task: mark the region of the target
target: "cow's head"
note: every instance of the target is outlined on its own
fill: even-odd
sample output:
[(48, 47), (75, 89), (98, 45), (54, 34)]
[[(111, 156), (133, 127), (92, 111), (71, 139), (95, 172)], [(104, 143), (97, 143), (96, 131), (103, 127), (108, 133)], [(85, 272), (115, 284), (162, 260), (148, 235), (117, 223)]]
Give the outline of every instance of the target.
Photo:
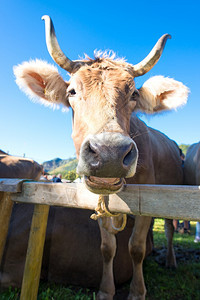
[(131, 65), (122, 60), (117, 60), (105, 55), (97, 55), (95, 59), (88, 59), (73, 61), (66, 57), (59, 47), (52, 22), (48, 16), (44, 16), (46, 28), (46, 39), (48, 50), (55, 62), (71, 74), (71, 81), (66, 83), (59, 74), (55, 67), (41, 60), (26, 62), (14, 68), (17, 83), (31, 98), (37, 96), (41, 102), (50, 104), (61, 103), (65, 106), (73, 108), (73, 131), (72, 136), (79, 161), (77, 170), (80, 175), (84, 175), (86, 186), (93, 192), (105, 194), (119, 191), (125, 178), (134, 176), (137, 167), (138, 155), (137, 145), (129, 136), (131, 113), (135, 110), (140, 110), (149, 113), (172, 109), (184, 104), (187, 98), (187, 89), (183, 84), (172, 79), (159, 76), (152, 77), (139, 89), (135, 88), (134, 78), (148, 72), (158, 61), (162, 53), (166, 40), (171, 37), (167, 34), (161, 37), (147, 57), (137, 65)]

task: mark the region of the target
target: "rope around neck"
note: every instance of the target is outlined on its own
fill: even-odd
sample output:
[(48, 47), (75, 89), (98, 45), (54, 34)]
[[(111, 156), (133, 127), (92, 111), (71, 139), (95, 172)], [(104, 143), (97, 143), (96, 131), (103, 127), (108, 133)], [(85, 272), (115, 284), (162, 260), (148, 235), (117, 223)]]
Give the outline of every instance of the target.
[[(107, 196), (108, 197), (110, 196), (99, 195), (99, 198), (98, 203), (96, 209), (95, 208), (96, 213), (91, 215), (90, 218), (94, 220), (98, 220), (100, 218), (107, 217), (111, 217), (111, 220), (114, 220), (112, 219), (118, 217), (122, 214), (120, 213), (112, 213), (107, 209), (105, 201)], [(124, 229), (126, 225), (127, 219), (127, 215), (125, 214), (123, 214), (123, 219), (122, 226), (120, 228), (116, 228), (113, 224), (113, 222), (111, 222), (111, 225), (114, 230), (120, 231), (124, 230)]]

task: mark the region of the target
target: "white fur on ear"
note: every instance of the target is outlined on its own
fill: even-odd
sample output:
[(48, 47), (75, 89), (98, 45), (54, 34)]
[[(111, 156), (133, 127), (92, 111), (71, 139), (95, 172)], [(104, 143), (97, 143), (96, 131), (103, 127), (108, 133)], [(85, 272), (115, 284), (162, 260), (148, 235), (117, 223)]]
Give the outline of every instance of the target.
[[(13, 71), (16, 78), (16, 82), (19, 87), (32, 101), (41, 103), (46, 106), (49, 106), (53, 108), (59, 108), (58, 103), (48, 100), (45, 96), (45, 86), (49, 80), (51, 80), (54, 78), (55, 81), (61, 78), (58, 72), (58, 69), (53, 65), (46, 62), (42, 60), (37, 59), (35, 60), (31, 60), (28, 62), (24, 62), (21, 64), (13, 67)], [(51, 93), (50, 98), (53, 97), (54, 90), (52, 89)]]
[(151, 98), (153, 102), (157, 102), (156, 100), (160, 98), (161, 100), (160, 105), (158, 102), (157, 105), (163, 106), (163, 109), (172, 110), (184, 105), (188, 102), (187, 101), (189, 90), (184, 84), (171, 78), (160, 76), (155, 76), (148, 79), (144, 84), (143, 83), (142, 90), (147, 91), (148, 94), (151, 94)]

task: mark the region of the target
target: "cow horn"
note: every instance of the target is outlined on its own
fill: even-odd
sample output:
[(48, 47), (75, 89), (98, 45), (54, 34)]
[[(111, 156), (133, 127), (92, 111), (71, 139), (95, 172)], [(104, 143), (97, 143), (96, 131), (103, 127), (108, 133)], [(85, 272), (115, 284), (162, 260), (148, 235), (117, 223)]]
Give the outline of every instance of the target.
[(77, 71), (83, 63), (80, 61), (71, 61), (61, 50), (57, 40), (53, 23), (51, 19), (48, 15), (44, 15), (41, 19), (45, 21), (45, 30), (46, 42), (47, 48), (49, 53), (53, 59), (60, 67), (64, 69), (70, 73)]
[(131, 68), (135, 77), (141, 76), (145, 74), (153, 68), (154, 66), (158, 61), (161, 56), (162, 53), (166, 42), (168, 38), (171, 39), (171, 35), (167, 34), (162, 35), (155, 45), (151, 51), (146, 57), (145, 59), (144, 59), (139, 63), (135, 65), (131, 65)]

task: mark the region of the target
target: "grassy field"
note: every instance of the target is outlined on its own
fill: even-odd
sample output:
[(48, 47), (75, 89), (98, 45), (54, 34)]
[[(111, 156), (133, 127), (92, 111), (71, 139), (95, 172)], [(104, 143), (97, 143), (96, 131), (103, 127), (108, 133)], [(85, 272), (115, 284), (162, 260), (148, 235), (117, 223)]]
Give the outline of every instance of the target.
[[(156, 218), (154, 226), (154, 243), (155, 251), (144, 261), (144, 274), (147, 291), (147, 300), (175, 300), (179, 299), (184, 300), (200, 300), (200, 244), (194, 244), (195, 222), (191, 222), (191, 235), (185, 234), (175, 233), (174, 240), (175, 249), (177, 256), (178, 268), (174, 270), (164, 268), (165, 258), (166, 240), (164, 234), (164, 221)], [(72, 287), (64, 287), (60, 285), (41, 283), (39, 290), (38, 300), (96, 300), (96, 291)], [(0, 300), (18, 300), (20, 293), (19, 289), (14, 289), (10, 288), (0, 293)], [(129, 283), (117, 288), (115, 299), (118, 300), (125, 300), (128, 293)]]
[[(177, 270), (169, 270), (155, 260), (156, 256), (152, 255), (145, 260), (144, 265), (144, 274), (147, 290), (147, 300), (154, 300), (158, 299), (169, 300), (175, 300), (180, 299), (185, 300), (196, 299), (200, 300), (200, 244), (194, 244), (195, 228), (196, 222), (191, 222), (191, 235), (185, 234), (175, 233), (174, 238), (174, 245), (177, 258), (178, 266)], [(166, 240), (164, 236), (164, 224), (163, 220), (156, 219), (154, 227), (154, 247), (158, 251), (166, 248)]]

